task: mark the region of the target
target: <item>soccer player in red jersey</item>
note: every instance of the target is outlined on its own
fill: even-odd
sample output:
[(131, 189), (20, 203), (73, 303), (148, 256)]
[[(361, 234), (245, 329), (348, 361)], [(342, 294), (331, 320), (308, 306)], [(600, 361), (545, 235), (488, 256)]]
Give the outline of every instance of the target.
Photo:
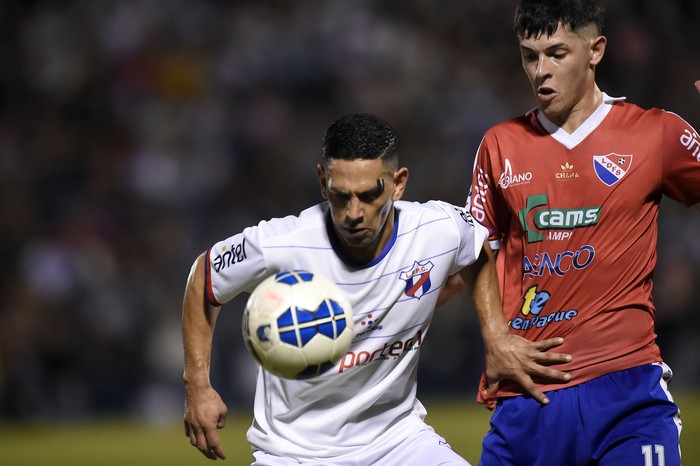
[(494, 409), (490, 430), (484, 438), (481, 464), (488, 465), (680, 465), (680, 413), (667, 388), (672, 372), (663, 361), (656, 341), (652, 281), (656, 261), (657, 223), (662, 195), (691, 206), (700, 202), (700, 135), (678, 115), (656, 108), (646, 110), (600, 91), (594, 76), (608, 44), (602, 33), (604, 10), (600, 0), (520, 0), (513, 25), (519, 41), (522, 65), (535, 94), (537, 108), (524, 116), (499, 123), (487, 131), (477, 152), (468, 204), (471, 215), (489, 229), (491, 248), (498, 249), (497, 268), (504, 309), (510, 332), (533, 342), (562, 336), (565, 342), (557, 350), (574, 356), (572, 362), (552, 366), (572, 376), (567, 382), (540, 381), (539, 388), (547, 394), (548, 404), (538, 403), (520, 385), (490, 377), (488, 355), (479, 398)]

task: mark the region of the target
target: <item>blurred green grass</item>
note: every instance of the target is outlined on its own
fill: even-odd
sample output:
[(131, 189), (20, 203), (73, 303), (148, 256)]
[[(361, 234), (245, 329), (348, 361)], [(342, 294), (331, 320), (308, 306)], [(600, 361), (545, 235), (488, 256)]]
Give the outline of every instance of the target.
[[(180, 423), (157, 427), (135, 422), (110, 420), (101, 422), (41, 424), (0, 424), (0, 464), (10, 466), (79, 466), (83, 465), (120, 466), (171, 466), (209, 464), (208, 460), (189, 444)], [(481, 440), (488, 428), (489, 413), (485, 408), (470, 402), (441, 401), (429, 400), (424, 402), (428, 410), (427, 422), (449, 441), (453, 448), (474, 465), (478, 464)], [(689, 465), (700, 465), (700, 398), (700, 393), (675, 395), (681, 410), (684, 427), (681, 437), (683, 463)], [(251, 456), (245, 438), (245, 433), (251, 421), (250, 415), (235, 415), (228, 418), (226, 427), (221, 434), (227, 456), (225, 463), (238, 466), (251, 464)]]

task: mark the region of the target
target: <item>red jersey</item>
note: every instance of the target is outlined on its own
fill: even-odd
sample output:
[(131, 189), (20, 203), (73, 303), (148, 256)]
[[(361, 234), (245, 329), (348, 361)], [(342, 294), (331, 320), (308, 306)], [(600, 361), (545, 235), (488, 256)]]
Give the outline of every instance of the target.
[[(571, 135), (547, 120), (538, 110), (489, 128), (478, 150), (468, 204), (471, 214), (489, 229), (492, 248), (498, 248), (497, 269), (504, 310), (510, 331), (532, 341), (561, 336), (566, 342), (555, 350), (572, 354), (573, 362), (554, 367), (571, 373), (570, 383), (538, 385), (544, 391), (576, 385), (604, 374), (662, 360), (654, 332), (655, 310), (652, 298), (652, 281), (656, 258), (658, 208), (662, 193), (689, 206), (700, 202), (700, 138), (697, 132), (677, 115), (658, 109), (647, 110), (604, 95), (604, 103)], [(517, 384), (503, 383), (494, 398), (525, 393)]]

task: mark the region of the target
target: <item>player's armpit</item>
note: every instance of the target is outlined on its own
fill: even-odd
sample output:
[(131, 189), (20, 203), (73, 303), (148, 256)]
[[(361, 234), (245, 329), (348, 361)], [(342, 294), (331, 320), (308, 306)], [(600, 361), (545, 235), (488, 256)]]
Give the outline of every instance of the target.
[(449, 277), (443, 286), (440, 290), (440, 292), (437, 303), (437, 307), (447, 302), (462, 292), (466, 289), (466, 285), (461, 275), (458, 273)]

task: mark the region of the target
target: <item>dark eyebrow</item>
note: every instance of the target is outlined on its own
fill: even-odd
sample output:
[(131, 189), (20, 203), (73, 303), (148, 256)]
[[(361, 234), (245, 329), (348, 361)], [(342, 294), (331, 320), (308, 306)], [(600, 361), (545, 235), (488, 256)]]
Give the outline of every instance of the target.
[(384, 180), (381, 178), (377, 180), (377, 184), (376, 188), (373, 189), (363, 193), (361, 193), (362, 195), (377, 196), (381, 195), (383, 192), (385, 188)]
[[(362, 197), (366, 196), (373, 197), (377, 197), (383, 193), (385, 188), (384, 180), (380, 178), (381, 179), (377, 179), (377, 186), (369, 190), (358, 193), (358, 197)], [(328, 189), (332, 193), (337, 196), (349, 196), (349, 193), (343, 192), (332, 187)]]
[[(563, 42), (558, 42), (549, 46), (545, 49), (545, 53), (550, 53), (558, 49), (564, 48), (568, 50), (569, 46)], [(520, 47), (521, 52), (535, 52), (535, 50), (521, 44)]]

